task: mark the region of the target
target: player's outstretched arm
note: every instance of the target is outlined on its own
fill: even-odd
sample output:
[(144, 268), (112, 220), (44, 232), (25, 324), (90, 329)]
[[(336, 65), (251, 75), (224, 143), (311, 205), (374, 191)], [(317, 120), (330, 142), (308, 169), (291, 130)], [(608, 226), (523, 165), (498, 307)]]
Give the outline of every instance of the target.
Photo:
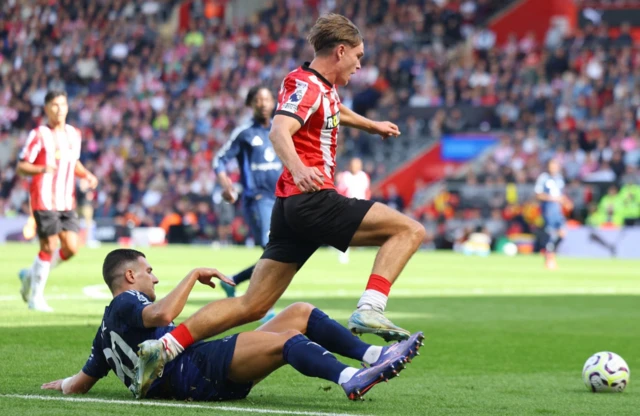
[(22, 160), (24, 161), (19, 161), (17, 165), (17, 169), (18, 173), (27, 176), (32, 176), (47, 173), (51, 173), (55, 172), (56, 168), (52, 166), (44, 165), (38, 165)]
[(319, 190), (324, 183), (324, 176), (318, 168), (305, 166), (298, 155), (295, 148), (292, 137), (301, 127), (300, 121), (293, 117), (285, 115), (278, 114), (274, 117), (269, 137), (276, 153), (290, 172), (297, 187), (303, 192), (313, 192)]
[(46, 383), (41, 386), (41, 389), (52, 390), (56, 390), (61, 392), (64, 394), (86, 394), (99, 380), (99, 378), (92, 377), (86, 374), (82, 370), (80, 372), (68, 378), (57, 380)]
[(397, 125), (387, 121), (373, 121), (354, 112), (342, 104), (341, 103), (339, 108), (340, 112), (340, 124), (346, 126), (356, 128), (367, 132), (371, 134), (378, 134), (384, 139), (391, 137), (396, 137), (401, 134)]
[(77, 177), (81, 178), (85, 178), (88, 182), (90, 189), (94, 189), (98, 186), (98, 181), (96, 177), (88, 170), (84, 166), (79, 160), (76, 163), (74, 172)]
[(196, 282), (198, 282), (215, 288), (215, 284), (212, 279), (217, 278), (234, 287), (235, 283), (227, 278), (224, 274), (215, 269), (209, 268), (198, 268), (191, 271), (166, 297), (155, 303), (149, 305), (142, 310), (142, 317), (144, 326), (150, 328), (169, 325), (182, 311), (187, 301), (188, 297)]

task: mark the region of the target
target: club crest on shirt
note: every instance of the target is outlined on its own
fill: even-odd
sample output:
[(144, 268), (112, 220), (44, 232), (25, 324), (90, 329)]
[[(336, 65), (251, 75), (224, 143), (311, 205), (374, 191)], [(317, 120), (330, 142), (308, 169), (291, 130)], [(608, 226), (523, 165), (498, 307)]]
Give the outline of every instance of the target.
[(296, 79), (296, 88), (294, 92), (290, 95), (286, 103), (284, 103), (281, 109), (286, 111), (293, 112), (297, 112), (299, 103), (301, 102), (308, 89), (308, 84), (307, 82)]
[(251, 145), (255, 147), (256, 146), (262, 146), (264, 143), (262, 139), (257, 135), (252, 139), (251, 144)]

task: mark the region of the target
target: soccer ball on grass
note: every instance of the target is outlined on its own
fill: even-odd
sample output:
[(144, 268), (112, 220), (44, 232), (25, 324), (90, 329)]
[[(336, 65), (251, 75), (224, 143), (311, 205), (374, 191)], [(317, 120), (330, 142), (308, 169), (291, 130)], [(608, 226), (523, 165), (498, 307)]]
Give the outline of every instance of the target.
[(586, 362), (583, 368), (582, 377), (585, 384), (588, 389), (594, 392), (622, 392), (629, 383), (630, 373), (627, 363), (617, 354), (610, 352), (598, 352), (590, 357)]

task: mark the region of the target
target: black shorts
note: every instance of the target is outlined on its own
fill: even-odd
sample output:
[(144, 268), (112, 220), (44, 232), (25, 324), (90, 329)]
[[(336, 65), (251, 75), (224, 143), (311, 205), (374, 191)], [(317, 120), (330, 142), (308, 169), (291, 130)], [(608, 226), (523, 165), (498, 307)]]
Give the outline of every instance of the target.
[(277, 198), (272, 213), (269, 241), (262, 257), (284, 263), (297, 263), (299, 269), (313, 253), (322, 245), (329, 245), (345, 252), (365, 216), (375, 202), (345, 197), (332, 190), (322, 190), (314, 193), (296, 195), (285, 198)]
[(37, 235), (41, 238), (45, 238), (59, 234), (62, 231), (78, 232), (80, 228), (77, 213), (74, 211), (34, 211), (33, 214), (36, 224)]

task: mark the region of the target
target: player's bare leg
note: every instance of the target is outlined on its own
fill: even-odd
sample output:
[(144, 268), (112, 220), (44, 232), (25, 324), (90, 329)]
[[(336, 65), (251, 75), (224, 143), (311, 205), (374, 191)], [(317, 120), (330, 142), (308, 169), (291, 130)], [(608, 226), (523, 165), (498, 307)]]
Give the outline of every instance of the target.
[(300, 333), (299, 331), (292, 330), (288, 330), (280, 333), (270, 332), (251, 332), (241, 333), (238, 337), (232, 361), (229, 370), (229, 379), (234, 382), (239, 383), (247, 383), (252, 382), (256, 384), (260, 381), (279, 368), (286, 365), (283, 355), (283, 348), (287, 340)]
[(312, 304), (301, 302), (297, 302), (290, 305), (277, 314), (275, 318), (257, 328), (256, 331), (280, 333), (293, 329), (303, 334), (307, 333), (307, 325), (312, 312), (316, 308)]
[(54, 268), (62, 262), (69, 260), (72, 257), (78, 252), (78, 233), (71, 231), (62, 231), (58, 234), (60, 241), (60, 249), (55, 251), (53, 254), (51, 267)]
[[(231, 328), (261, 319), (283, 294), (297, 271), (297, 264), (291, 263), (283, 263), (268, 259), (261, 259), (256, 266), (247, 291), (243, 296), (224, 299), (207, 304), (183, 323), (193, 342), (205, 339), (219, 334)], [(165, 364), (175, 358), (182, 350), (182, 346), (170, 338), (165, 344), (162, 340), (150, 340), (140, 344), (139, 354), (140, 358), (135, 368), (136, 374), (132, 388), (134, 395), (139, 398), (144, 396), (155, 378), (161, 375)]]
[(261, 259), (257, 264), (246, 293), (240, 297), (226, 299), (208, 304), (190, 317), (184, 323), (195, 340), (205, 339), (223, 332), (234, 327), (261, 319), (275, 304), (287, 288), (297, 271), (297, 265), (293, 263), (283, 263), (268, 259)]
[(296, 335), (305, 333), (308, 321), (314, 306), (307, 303), (298, 302), (291, 305), (278, 314), (275, 318), (259, 327), (255, 332), (243, 333), (239, 335), (230, 368), (229, 378), (236, 383), (258, 382), (280, 367), (286, 364), (283, 357), (283, 348), (286, 341)]
[(411, 257), (421, 245), (425, 237), (424, 227), (418, 222), (380, 203), (375, 203), (367, 213), (351, 242), (350, 246), (380, 246), (373, 266), (372, 275), (365, 291), (358, 303), (358, 307), (349, 320), (348, 327), (355, 333), (373, 333), (383, 337), (386, 341), (408, 339), (410, 332), (396, 326), (383, 315), (390, 287), (395, 281)]

